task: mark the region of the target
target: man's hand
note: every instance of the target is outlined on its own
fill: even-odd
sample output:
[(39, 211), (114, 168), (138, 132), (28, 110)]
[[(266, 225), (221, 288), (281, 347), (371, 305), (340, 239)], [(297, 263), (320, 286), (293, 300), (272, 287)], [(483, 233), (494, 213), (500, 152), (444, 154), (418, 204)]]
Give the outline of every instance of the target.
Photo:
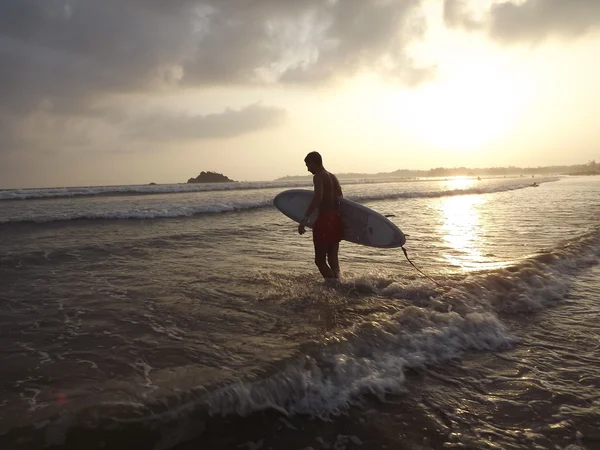
[(301, 236), (302, 235), (304, 234), (306, 230), (305, 229), (306, 226), (308, 221), (306, 217), (304, 217), (301, 221), (298, 227), (298, 232)]

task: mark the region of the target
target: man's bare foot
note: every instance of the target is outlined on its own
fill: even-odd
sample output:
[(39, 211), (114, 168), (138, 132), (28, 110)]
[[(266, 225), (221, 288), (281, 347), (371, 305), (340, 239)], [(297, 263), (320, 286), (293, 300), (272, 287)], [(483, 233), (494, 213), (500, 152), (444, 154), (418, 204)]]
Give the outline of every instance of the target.
[(336, 286), (340, 284), (341, 283), (339, 278), (337, 277), (325, 277), (324, 280), (324, 284), (330, 286)]

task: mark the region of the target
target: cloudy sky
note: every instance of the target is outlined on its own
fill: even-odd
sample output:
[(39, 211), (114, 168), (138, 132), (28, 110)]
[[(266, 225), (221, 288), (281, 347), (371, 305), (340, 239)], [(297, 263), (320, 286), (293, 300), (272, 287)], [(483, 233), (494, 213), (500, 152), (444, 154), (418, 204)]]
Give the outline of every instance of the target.
[(57, 0), (1, 0), (0, 5), (0, 188), (84, 185), (184, 182), (204, 169), (218, 171), (238, 180), (266, 180), (305, 173), (303, 158), (308, 151), (320, 150), (327, 168), (335, 172), (384, 172), (402, 168), (520, 166), (584, 163), (600, 157), (600, 0)]

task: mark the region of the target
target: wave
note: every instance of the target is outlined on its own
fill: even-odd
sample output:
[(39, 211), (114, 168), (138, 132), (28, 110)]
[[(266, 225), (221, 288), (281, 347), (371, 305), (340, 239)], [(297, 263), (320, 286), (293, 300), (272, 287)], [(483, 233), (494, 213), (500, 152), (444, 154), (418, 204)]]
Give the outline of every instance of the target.
[[(195, 438), (224, 417), (250, 418), (256, 412), (271, 411), (288, 418), (297, 415), (326, 418), (342, 414), (350, 407), (359, 406), (366, 395), (384, 400), (389, 394), (403, 394), (407, 389), (407, 372), (442, 364), (471, 351), (500, 351), (513, 347), (518, 341), (509, 324), (512, 319), (551, 306), (564, 299), (575, 275), (600, 262), (600, 228), (565, 242), (556, 248), (543, 251), (507, 268), (450, 278), (439, 275), (440, 288), (421, 278), (398, 281), (391, 275), (369, 275), (348, 280), (336, 288), (344, 293), (353, 289), (363, 294), (380, 296), (398, 300), (398, 305), (387, 314), (377, 314), (377, 320), (367, 320), (354, 324), (334, 340), (328, 339), (263, 378), (237, 381), (224, 386), (208, 389), (202, 386), (173, 398), (152, 403), (142, 403), (143, 396), (130, 402), (98, 404), (76, 414), (64, 412), (58, 417), (5, 435), (7, 439), (16, 439), (17, 434), (34, 435), (38, 445), (63, 445), (68, 434), (86, 436), (92, 431), (102, 431), (102, 435), (123, 442), (140, 435), (149, 445), (143, 448), (169, 449), (186, 440)], [(301, 291), (307, 283), (292, 276), (284, 282), (278, 277), (263, 276), (262, 281), (277, 285), (296, 284)]]
[(218, 191), (259, 189), (309, 186), (313, 184), (309, 181), (305, 182), (242, 182), (220, 183), (175, 184), (138, 185), (104, 186), (62, 187), (56, 188), (26, 189), (0, 190), (0, 200), (24, 200), (102, 196), (135, 195), (148, 195)]
[[(199, 204), (168, 202), (156, 206), (122, 205), (118, 208), (108, 209), (85, 209), (85, 204), (76, 209), (71, 208), (66, 211), (62, 210), (58, 212), (46, 211), (33, 213), (28, 213), (25, 217), (21, 216), (0, 218), (0, 223), (17, 223), (21, 222), (38, 223), (75, 220), (111, 220), (126, 219), (131, 220), (140, 219), (145, 220), (150, 219), (188, 217), (199, 215), (244, 211), (261, 208), (272, 207), (272, 199), (252, 201), (234, 201)], [(361, 203), (371, 201), (418, 198), (432, 198), (465, 195), (476, 195), (497, 193), (528, 188), (530, 184), (520, 183), (507, 184), (472, 188), (433, 191), (407, 191), (369, 195), (351, 195), (346, 198)], [(293, 187), (287, 184), (282, 186), (264, 185), (264, 188)], [(559, 178), (543, 180), (543, 182), (550, 182), (559, 180)], [(256, 184), (246, 189), (258, 189)]]
[[(512, 191), (531, 187), (531, 184), (527, 182), (516, 182), (516, 183), (497, 185), (491, 185), (479, 187), (433, 191), (402, 192), (395, 194), (387, 194), (383, 196), (373, 195), (375, 196), (361, 196), (358, 200), (363, 201), (389, 199), (412, 198), (432, 198), (453, 196), (487, 194)], [(547, 178), (538, 182), (538, 184), (559, 181), (561, 178), (556, 177), (552, 178)], [(356, 201), (354, 198), (350, 197), (349, 198)]]
[[(245, 182), (186, 184), (188, 183), (170, 184), (139, 185), (97, 186), (64, 187), (50, 188), (12, 189), (0, 190), (0, 201), (13, 200), (26, 200), (105, 196), (150, 195), (184, 193), (219, 191), (304, 187), (312, 186), (312, 180), (296, 180), (294, 181)], [(414, 181), (432, 181), (429, 180), (380, 179), (354, 179), (350, 180), (341, 180), (344, 185), (371, 184)], [(475, 194), (477, 191), (486, 192), (486, 188), (472, 190)], [(545, 181), (553, 181), (560, 178), (546, 178)], [(522, 181), (517, 185), (523, 185)]]
[[(28, 189), (18, 189), (0, 190), (0, 201), (7, 200), (25, 200), (71, 198), (80, 197), (149, 195), (221, 191), (226, 191), (281, 188), (305, 187), (312, 186), (312, 180), (297, 180), (291, 181), (249, 182), (211, 183), (192, 183), (141, 185), (95, 186), (67, 187)], [(381, 180), (358, 179), (354, 180), (343, 180), (348, 184), (373, 184), (387, 182), (397, 182), (406, 180)]]
[(236, 202), (193, 205), (185, 204), (176, 205), (170, 204), (165, 204), (158, 207), (148, 207), (142, 208), (133, 206), (129, 209), (103, 210), (71, 210), (65, 213), (58, 213), (46, 212), (35, 215), (31, 214), (26, 218), (14, 218), (0, 219), (0, 224), (13, 223), (41, 223), (78, 220), (141, 220), (167, 218), (190, 217), (198, 215), (211, 214), (250, 210), (272, 206), (271, 200), (252, 202)]
[(388, 393), (403, 393), (406, 380), (404, 375), (408, 369), (421, 369), (450, 360), (470, 351), (495, 351), (511, 348), (517, 341), (506, 322), (557, 304), (566, 297), (575, 276), (600, 262), (600, 228), (566, 242), (557, 248), (543, 251), (509, 267), (456, 278), (437, 277), (442, 286), (433, 286), (424, 278), (399, 282), (391, 276), (372, 275), (347, 281), (339, 289), (353, 288), (363, 293), (396, 299), (402, 302), (396, 312), (387, 316), (379, 315), (377, 321), (362, 322), (349, 329), (337, 344), (327, 346), (313, 356), (307, 355), (267, 379), (251, 382), (237, 382), (209, 394), (203, 399), (212, 415), (244, 415), (266, 409), (273, 409), (285, 415), (306, 414), (323, 418), (341, 413), (349, 406), (356, 404), (364, 394), (374, 395), (383, 400)]
[[(240, 381), (208, 391), (202, 387), (166, 400), (144, 403), (140, 400), (110, 405), (106, 403), (90, 406), (85, 410), (64, 412), (57, 418), (48, 419), (28, 430), (14, 430), (6, 436), (16, 441), (18, 433), (37, 436), (39, 446), (64, 445), (68, 435), (78, 434), (87, 435), (92, 431), (101, 431), (104, 436), (118, 433), (128, 427), (133, 434), (143, 428), (157, 440), (146, 448), (169, 449), (190, 438), (208, 428), (208, 423), (229, 416), (247, 416), (260, 411), (274, 411), (284, 416), (304, 415), (326, 418), (338, 415), (353, 405), (357, 405), (363, 395), (373, 395), (383, 400), (388, 394), (405, 392), (406, 370), (416, 370), (455, 358), (465, 351), (476, 350), (498, 350), (512, 346), (515, 340), (496, 317), (490, 314), (474, 312), (465, 316), (452, 312), (429, 311), (423, 308), (410, 307), (378, 322), (366, 322), (358, 325), (348, 333), (356, 336), (353, 340), (322, 348), (290, 362), (280, 370), (265, 378), (255, 381)], [(180, 432), (191, 422), (195, 425), (184, 433)]]
[(385, 281), (378, 275), (346, 281), (341, 290), (360, 284), (359, 291), (404, 301), (397, 311), (387, 316), (379, 315), (377, 321), (366, 321), (355, 325), (333, 344), (319, 350), (316, 354), (304, 356), (268, 378), (256, 381), (235, 383), (208, 394), (201, 400), (211, 415), (245, 415), (267, 409), (273, 409), (287, 416), (302, 414), (324, 418), (342, 413), (350, 406), (357, 404), (364, 395), (373, 395), (383, 400), (388, 393), (404, 393), (407, 369), (417, 370), (446, 362), (470, 351), (497, 351), (512, 347), (517, 341), (506, 322), (554, 305), (566, 297), (574, 278), (583, 271), (600, 263), (600, 228), (564, 243), (558, 248), (541, 252), (511, 267), (466, 276), (462, 279), (440, 279), (442, 287), (432, 287), (430, 281), (421, 279), (399, 282), (390, 277)]

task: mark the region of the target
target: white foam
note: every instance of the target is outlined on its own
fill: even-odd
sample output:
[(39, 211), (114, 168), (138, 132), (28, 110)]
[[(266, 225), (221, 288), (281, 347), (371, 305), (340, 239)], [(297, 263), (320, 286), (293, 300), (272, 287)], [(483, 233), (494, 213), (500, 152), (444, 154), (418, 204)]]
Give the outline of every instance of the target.
[(29, 405), (28, 411), (32, 412), (44, 407), (48, 404), (43, 402), (42, 403), (38, 403), (37, 399), (41, 392), (41, 389), (31, 388), (25, 388), (23, 391), (32, 393), (31, 397), (27, 398), (21, 392), (20, 396), (26, 399)]
[[(523, 189), (531, 187), (531, 183), (518, 180), (512, 181), (500, 184), (490, 184), (482, 186), (456, 189), (436, 190), (435, 189), (400, 192), (393, 194), (389, 194), (362, 196), (354, 198), (353, 196), (347, 197), (353, 200), (358, 200), (362, 201), (407, 198), (433, 198), (454, 196), (461, 195), (472, 195), (497, 193)], [(539, 180), (539, 184), (558, 181), (561, 179), (557, 177), (549, 177)]]
[(158, 386), (154, 385), (151, 378), (150, 374), (153, 368), (145, 359), (139, 358), (129, 365), (133, 368), (138, 372), (141, 372), (140, 376), (141, 375), (144, 381), (142, 385), (143, 386), (150, 391), (158, 389)]
[(455, 280), (445, 275), (438, 278), (439, 286), (415, 272), (415, 279), (409, 280), (405, 277), (399, 281), (396, 273), (376, 272), (345, 276), (340, 287), (361, 293), (408, 301), (413, 305), (437, 309), (456, 310), (463, 312), (477, 310), (517, 314), (530, 311), (536, 311), (553, 305), (565, 298), (570, 288), (574, 276), (581, 270), (600, 263), (600, 229), (596, 229), (569, 241), (559, 248), (541, 252), (519, 262), (500, 268), (473, 273)]
[[(42, 223), (55, 221), (78, 220), (128, 220), (135, 219), (140, 220), (162, 218), (188, 217), (196, 215), (243, 211), (267, 207), (273, 207), (271, 195), (267, 191), (250, 196), (250, 199), (236, 200), (227, 199), (217, 200), (202, 200), (186, 198), (179, 201), (171, 199), (161, 199), (109, 202), (97, 204), (72, 204), (67, 202), (59, 205), (36, 205), (5, 216), (0, 216), (0, 223), (19, 222), (35, 222)], [(359, 202), (390, 199), (426, 197), (433, 198), (447, 196), (494, 193), (526, 188), (530, 186), (522, 181), (506, 183), (479, 188), (448, 190), (437, 190), (433, 188), (427, 190), (403, 191), (399, 192), (387, 190), (378, 194), (363, 195), (359, 194), (349, 195), (349, 199)], [(277, 187), (277, 185), (270, 184), (264, 187)], [(559, 180), (557, 178), (544, 180), (549, 181)]]
[(352, 341), (325, 350), (319, 356), (308, 356), (291, 364), (284, 370), (267, 379), (251, 383), (236, 383), (213, 392), (205, 399), (211, 413), (225, 415), (232, 414), (245, 415), (258, 410), (274, 409), (288, 415), (307, 414), (323, 417), (339, 413), (366, 394), (371, 394), (383, 399), (387, 393), (400, 393), (404, 391), (405, 370), (422, 368), (429, 364), (438, 363), (449, 360), (468, 350), (497, 350), (511, 345), (516, 341), (492, 313), (472, 313), (462, 316), (456, 313), (441, 313), (420, 308), (412, 307), (392, 315), (387, 321), (364, 323), (351, 333), (360, 337)]
[(261, 189), (312, 186), (312, 181), (298, 182), (250, 182), (228, 183), (182, 184), (133, 185), (117, 186), (94, 186), (28, 189), (0, 190), (0, 200), (19, 200), (73, 197), (107, 195), (128, 195), (161, 194), (182, 193), (216, 191)]
[[(260, 189), (305, 187), (312, 186), (312, 180), (281, 181), (234, 182), (230, 183), (182, 183), (170, 184), (138, 185), (92, 186), (16, 189), (0, 190), (0, 200), (20, 200), (74, 197), (108, 195), (136, 195), (159, 194), (186, 193), (214, 191), (245, 190)], [(346, 185), (351, 184), (359, 185), (364, 184), (374, 184), (404, 181), (405, 182), (410, 180), (389, 178), (391, 179), (346, 179), (341, 181)]]
[(31, 212), (25, 216), (0, 218), (0, 223), (17, 222), (33, 222), (42, 223), (55, 221), (76, 220), (111, 220), (144, 219), (188, 217), (201, 214), (212, 214), (254, 209), (273, 205), (271, 199), (253, 202), (238, 202), (199, 204), (160, 204), (141, 208), (135, 205), (127, 206), (120, 205), (112, 209), (96, 209), (74, 208), (50, 210), (43, 210), (39, 212)]
[[(596, 230), (581, 237), (574, 239), (566, 246), (538, 254), (512, 267), (478, 275), (459, 285), (445, 296), (453, 299), (460, 303), (469, 304), (471, 308), (476, 304), (498, 311), (515, 314), (543, 309), (555, 304), (565, 298), (572, 284), (574, 275), (592, 265), (600, 263), (600, 230)], [(480, 292), (474, 299), (472, 292)]]
[(40, 351), (38, 352), (42, 359), (40, 359), (39, 364), (41, 365), (52, 362), (53, 361), (50, 357), (48, 353), (43, 351)]
[(76, 362), (80, 364), (88, 364), (90, 365), (92, 369), (98, 369), (98, 365), (94, 362), (90, 360), (81, 359), (77, 359)]

